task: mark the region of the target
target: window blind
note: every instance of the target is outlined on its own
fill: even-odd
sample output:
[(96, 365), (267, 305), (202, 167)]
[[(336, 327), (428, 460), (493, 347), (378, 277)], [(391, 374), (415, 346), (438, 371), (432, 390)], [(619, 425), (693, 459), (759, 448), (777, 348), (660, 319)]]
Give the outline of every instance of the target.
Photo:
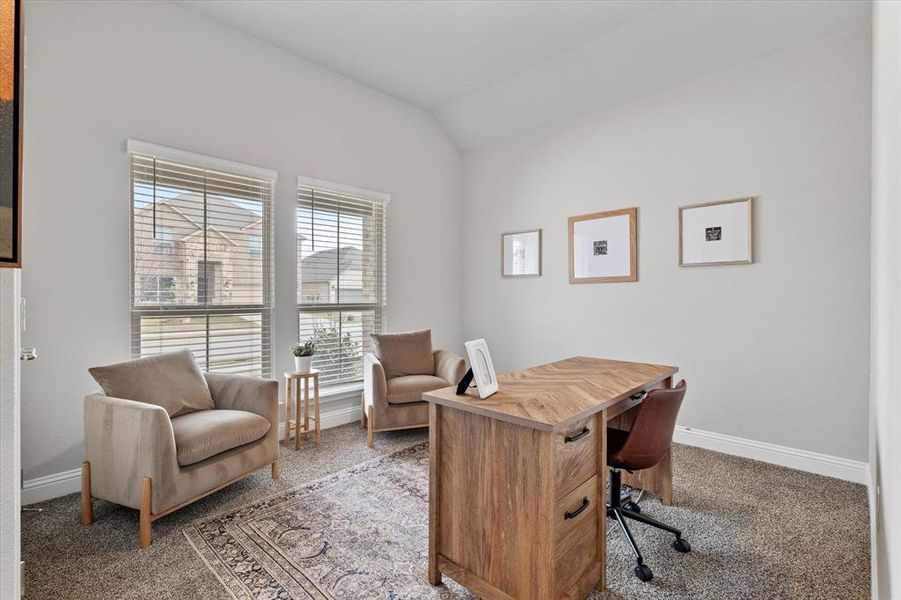
[(223, 172), (138, 152), (130, 152), (132, 267), (131, 303), (133, 356), (141, 357), (189, 347), (203, 370), (267, 377), (271, 371), (272, 245), (271, 220), (273, 181)]
[(363, 354), (371, 349), (370, 334), (383, 331), (386, 296), (386, 248), (385, 244), (386, 208), (384, 202), (299, 184), (297, 212), (297, 294), (300, 340), (313, 339), (316, 345), (312, 365), (320, 371), (323, 384), (347, 383), (363, 380)]

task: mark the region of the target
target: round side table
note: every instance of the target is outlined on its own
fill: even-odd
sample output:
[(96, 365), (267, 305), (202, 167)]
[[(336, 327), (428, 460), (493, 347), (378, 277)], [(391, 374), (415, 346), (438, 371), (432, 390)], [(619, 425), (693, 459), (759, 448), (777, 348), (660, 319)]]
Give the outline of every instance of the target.
[[(285, 424), (284, 441), (287, 449), (293, 427), (295, 439), (295, 449), (300, 449), (300, 435), (315, 432), (316, 444), (320, 444), (319, 376), (321, 372), (317, 369), (311, 369), (309, 373), (284, 372), (285, 383), (286, 417)], [(310, 416), (311, 386), (312, 386), (313, 417)], [(293, 410), (294, 417), (292, 420), (292, 396), (294, 409)]]

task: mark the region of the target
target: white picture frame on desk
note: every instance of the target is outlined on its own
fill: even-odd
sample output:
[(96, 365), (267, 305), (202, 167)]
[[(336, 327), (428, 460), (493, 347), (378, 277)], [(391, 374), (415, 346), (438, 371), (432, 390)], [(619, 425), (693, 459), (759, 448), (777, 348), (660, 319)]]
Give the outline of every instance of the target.
[(485, 399), (498, 391), (498, 384), (495, 371), (488, 348), (487, 343), (484, 339), (477, 339), (464, 343), (468, 358), (473, 374), (480, 398)]

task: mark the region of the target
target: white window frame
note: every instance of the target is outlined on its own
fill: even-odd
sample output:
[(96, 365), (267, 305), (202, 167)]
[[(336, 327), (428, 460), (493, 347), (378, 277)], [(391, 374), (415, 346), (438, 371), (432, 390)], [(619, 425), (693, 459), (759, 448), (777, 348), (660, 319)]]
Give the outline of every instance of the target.
[[(141, 316), (173, 315), (226, 314), (260, 313), (263, 339), (269, 339), (269, 360), (262, 365), (262, 377), (271, 377), (275, 358), (275, 350), (273, 346), (274, 318), (274, 272), (275, 268), (274, 241), (274, 220), (276, 187), (278, 172), (274, 170), (182, 150), (130, 138), (125, 141), (125, 152), (130, 164), (131, 154), (140, 154), (204, 169), (223, 172), (227, 174), (267, 180), (271, 185), (268, 252), (265, 236), (263, 242), (263, 260), (267, 260), (268, 276), (264, 274), (264, 297), (269, 299), (261, 304), (230, 305), (204, 308), (176, 306), (159, 309), (145, 309), (134, 305), (135, 276), (134, 227), (134, 205), (132, 177), (129, 176), (130, 279), (131, 289), (130, 296), (132, 356), (138, 359), (141, 355), (140, 334), (134, 335), (141, 329)], [(209, 337), (206, 345), (209, 349)]]
[[(299, 333), (300, 317), (302, 312), (317, 312), (325, 309), (337, 312), (367, 310), (375, 309), (379, 311), (379, 316), (383, 332), (387, 330), (387, 310), (388, 298), (387, 275), (387, 206), (391, 201), (391, 195), (385, 192), (367, 189), (317, 178), (298, 175), (296, 179), (295, 196), (298, 188), (302, 187), (350, 196), (369, 201), (383, 203), (385, 212), (385, 226), (382, 232), (383, 238), (381, 242), (384, 254), (385, 268), (385, 279), (382, 284), (382, 297), (380, 303), (353, 304), (309, 303), (302, 303), (295, 297), (296, 308), (295, 325)], [(324, 386), (326, 393), (354, 389), (362, 389), (362, 380), (337, 382)], [(299, 232), (295, 229), (295, 244)], [(299, 264), (295, 269), (295, 276), (299, 271)], [(299, 286), (299, 282), (295, 281), (295, 291)], [(297, 255), (297, 250), (295, 245), (295, 255)], [(295, 212), (298, 209), (295, 203)], [(295, 215), (295, 228), (297, 219)]]

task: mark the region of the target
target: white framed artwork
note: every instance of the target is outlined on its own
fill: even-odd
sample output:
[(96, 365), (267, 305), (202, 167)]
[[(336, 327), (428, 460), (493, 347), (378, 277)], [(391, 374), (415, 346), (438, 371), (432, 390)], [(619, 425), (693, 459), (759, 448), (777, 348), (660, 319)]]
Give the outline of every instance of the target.
[(542, 246), (542, 229), (528, 231), (502, 233), (501, 247), (502, 251), (501, 271), (502, 277), (508, 278), (527, 277), (536, 277), (541, 276)]
[(629, 208), (570, 217), (568, 221), (569, 231), (569, 249), (570, 283), (601, 283), (637, 281), (637, 208)]
[(690, 266), (749, 264), (753, 262), (753, 198), (743, 198), (688, 206), (679, 208), (679, 266)]
[(487, 343), (484, 339), (478, 339), (469, 341), (464, 344), (480, 398), (484, 399), (498, 391), (498, 384), (495, 372), (488, 348)]

